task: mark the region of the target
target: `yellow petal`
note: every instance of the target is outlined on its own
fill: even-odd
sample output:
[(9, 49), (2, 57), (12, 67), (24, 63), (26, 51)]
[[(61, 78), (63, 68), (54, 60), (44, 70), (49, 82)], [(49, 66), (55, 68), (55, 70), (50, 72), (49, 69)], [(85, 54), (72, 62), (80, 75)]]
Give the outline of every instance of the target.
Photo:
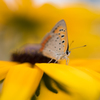
[(66, 60), (58, 60), (60, 61), (57, 63), (62, 64), (66, 65)]
[(71, 60), (69, 63), (70, 66), (78, 67), (82, 66), (80, 67), (84, 67), (92, 69), (98, 72), (100, 72), (100, 59), (91, 60), (93, 59), (89, 60), (86, 60), (78, 59), (76, 60)]
[(9, 69), (18, 64), (19, 63), (14, 62), (2, 61), (0, 61), (0, 80), (1, 80), (5, 78), (7, 73), (8, 73)]
[[(79, 100), (73, 95), (70, 95), (65, 93), (57, 88), (58, 87), (54, 85), (55, 87), (58, 91), (58, 93), (57, 94), (52, 92), (48, 90), (44, 84), (43, 80), (41, 83), (41, 85), (40, 94), (38, 98), (38, 100)], [(77, 99), (75, 99), (75, 98), (76, 98)]]
[(86, 73), (91, 76), (98, 81), (99, 90), (100, 92), (100, 73), (97, 72), (89, 68), (81, 67), (75, 67), (78, 69), (85, 72)]
[(4, 13), (6, 11), (7, 14), (9, 11), (9, 10), (5, 2), (3, 1), (5, 0), (0, 0), (0, 7), (2, 7), (2, 9), (0, 9), (0, 14)]
[(78, 93), (80, 98), (82, 98), (79, 100), (97, 100), (98, 96), (99, 96), (99, 92), (98, 88), (97, 83), (92, 77), (85, 73), (77, 69), (70, 66), (58, 64), (36, 64), (36, 66), (37, 66), (41, 69), (51, 77), (57, 81), (64, 84), (72, 89), (77, 93)]
[(90, 75), (97, 80), (100, 81), (100, 73), (97, 72), (89, 68), (81, 67), (82, 66), (78, 67), (75, 67), (78, 69), (85, 72), (86, 73)]
[(1, 97), (0, 100), (27, 100), (31, 98), (31, 97), (34, 93), (35, 92), (38, 85), (40, 81), (43, 74), (43, 71), (39, 69), (40, 68), (33, 66), (35, 67), (31, 68), (32, 66), (30, 64), (26, 63), (22, 64), (21, 64), (14, 66), (16, 67), (11, 68), (8, 73), (5, 80), (4, 81), (3, 88), (1, 93)]

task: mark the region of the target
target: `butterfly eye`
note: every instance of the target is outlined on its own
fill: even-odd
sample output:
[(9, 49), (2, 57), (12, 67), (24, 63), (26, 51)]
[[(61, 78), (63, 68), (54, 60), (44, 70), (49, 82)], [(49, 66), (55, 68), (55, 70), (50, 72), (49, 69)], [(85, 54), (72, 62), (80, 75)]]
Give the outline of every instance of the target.
[(67, 56), (69, 53), (69, 51), (67, 49), (66, 52)]

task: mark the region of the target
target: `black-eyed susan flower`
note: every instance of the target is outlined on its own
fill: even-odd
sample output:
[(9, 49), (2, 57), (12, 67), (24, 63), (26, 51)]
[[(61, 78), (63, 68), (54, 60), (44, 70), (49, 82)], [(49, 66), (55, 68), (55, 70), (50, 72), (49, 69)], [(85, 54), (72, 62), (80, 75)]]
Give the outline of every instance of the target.
[[(99, 62), (100, 60), (76, 60), (70, 61), (69, 66), (63, 64), (66, 64), (62, 61), (61, 64), (47, 64), (47, 63), (50, 59), (45, 57), (39, 53), (37, 49), (33, 49), (31, 50), (35, 50), (30, 52), (31, 48), (27, 47), (29, 48), (24, 49), (25, 51), (22, 49), (12, 54), (11, 61), (9, 62), (4, 61), (0, 61), (0, 83), (1, 85), (0, 90), (1, 88), (0, 95), (0, 100), (29, 100), (33, 99), (44, 100), (49, 100), (53, 99), (58, 100), (64, 99), (62, 100), (98, 100), (100, 95), (99, 94), (100, 90), (99, 81), (99, 66), (100, 66)], [(33, 33), (35, 36), (37, 32), (40, 39), (42, 35), (49, 30), (50, 26), (60, 19), (64, 18), (66, 20), (68, 28), (69, 34), (71, 38), (70, 40), (73, 40), (73, 36), (75, 40), (79, 39), (76, 41), (77, 45), (82, 43), (83, 40), (86, 41), (87, 46), (89, 43), (89, 47), (85, 54), (88, 56), (92, 53), (93, 53), (94, 49), (90, 49), (94, 47), (98, 47), (100, 39), (95, 35), (95, 31), (93, 31), (97, 25), (100, 19), (100, 15), (99, 14), (92, 11), (83, 6), (81, 7), (76, 5), (74, 6), (63, 9), (58, 9), (53, 6), (49, 4), (46, 4), (39, 8), (34, 8), (34, 6), (32, 6), (32, 2), (29, 0), (22, 0), (19, 2), (18, 0), (14, 0), (16, 5), (13, 9), (9, 8), (6, 3), (2, 0), (0, 0), (0, 8), (1, 6), (0, 13), (0, 40), (2, 44), (0, 47), (4, 53), (0, 52), (2, 56), (0, 57), (8, 57), (8, 53), (11, 54), (8, 51), (7, 54), (6, 55), (6, 50), (10, 51), (12, 47), (18, 46), (25, 43), (30, 42), (37, 40), (36, 42), (41, 40), (39, 40), (34, 38)], [(80, 56), (75, 50), (75, 53), (73, 53), (73, 59), (77, 54), (77, 57), (81, 57)], [(95, 52), (95, 56), (98, 55), (98, 52)], [(84, 55), (84, 53), (82, 53), (82, 58)], [(84, 39), (84, 37), (86, 38), (88, 39)], [(7, 48), (5, 49), (4, 46)], [(91, 42), (92, 40), (93, 44)], [(100, 51), (99, 48), (98, 51)], [(81, 37), (83, 38), (78, 38)], [(18, 44), (16, 43), (19, 42)], [(7, 42), (6, 46), (5, 45)]]
[[(42, 100), (52, 100), (50, 99), (57, 100), (62, 100), (60, 99), (67, 100), (99, 100), (100, 92), (99, 77), (99, 73), (96, 72), (91, 69), (89, 71), (89, 68), (83, 66), (91, 66), (95, 65), (95, 67), (95, 68), (99, 66), (94, 63), (89, 65), (86, 62), (90, 63), (91, 61), (88, 60), (83, 62), (79, 60), (75, 61), (74, 59), (70, 65), (65, 65), (65, 61), (60, 61), (60, 64), (49, 63), (49, 64), (43, 62), (47, 62), (51, 59), (41, 55), (38, 51), (39, 47), (40, 49), (39, 45), (32, 45), (28, 45), (12, 54), (12, 58), (11, 56), (12, 61), (9, 62), (5, 61), (0, 61), (0, 80), (3, 80), (3, 83), (2, 88), (0, 92), (0, 100), (35, 100), (33, 99)], [(98, 65), (99, 60), (98, 59), (97, 63)], [(42, 74), (45, 73), (44, 75)]]

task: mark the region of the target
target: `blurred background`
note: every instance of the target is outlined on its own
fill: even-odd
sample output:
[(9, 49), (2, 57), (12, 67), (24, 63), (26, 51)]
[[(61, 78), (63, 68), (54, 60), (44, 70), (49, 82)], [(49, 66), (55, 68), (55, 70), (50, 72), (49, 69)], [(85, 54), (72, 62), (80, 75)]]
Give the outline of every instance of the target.
[(0, 0), (0, 60), (9, 60), (12, 52), (15, 51), (25, 44), (40, 43), (43, 38), (45, 34), (49, 32), (59, 20), (64, 19), (66, 22), (67, 26), (69, 45), (74, 39), (74, 43), (71, 45), (70, 49), (78, 46), (87, 45), (87, 47), (78, 49), (71, 51), (70, 59), (100, 59), (100, 0)]

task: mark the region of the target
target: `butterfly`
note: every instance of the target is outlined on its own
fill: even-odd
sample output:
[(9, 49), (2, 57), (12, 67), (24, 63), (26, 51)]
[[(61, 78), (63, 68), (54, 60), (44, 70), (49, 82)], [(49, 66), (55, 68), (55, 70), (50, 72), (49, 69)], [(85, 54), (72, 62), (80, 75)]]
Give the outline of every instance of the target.
[(50, 63), (54, 58), (57, 62), (59, 60), (66, 59), (66, 65), (67, 63), (68, 57), (70, 53), (69, 48), (68, 37), (66, 24), (64, 20), (63, 19), (59, 21), (47, 35), (46, 35), (41, 43), (41, 46), (40, 51), (41, 51), (43, 55), (48, 57), (52, 59), (48, 62)]

